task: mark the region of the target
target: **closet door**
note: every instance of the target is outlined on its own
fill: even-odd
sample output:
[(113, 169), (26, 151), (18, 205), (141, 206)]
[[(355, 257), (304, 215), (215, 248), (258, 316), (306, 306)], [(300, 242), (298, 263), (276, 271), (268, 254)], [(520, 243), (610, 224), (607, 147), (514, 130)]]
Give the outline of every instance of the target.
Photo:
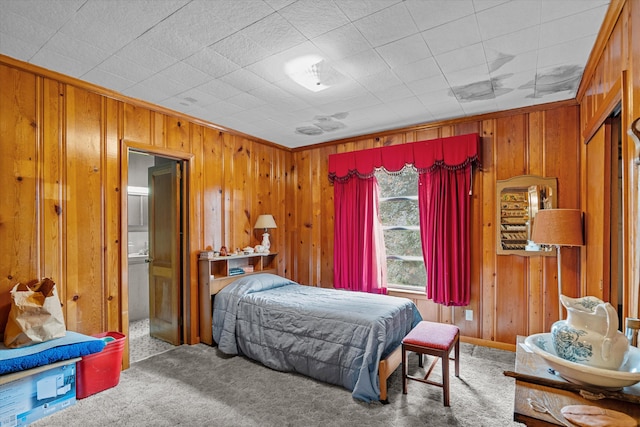
[(610, 271), (611, 205), (611, 123), (608, 119), (587, 143), (585, 160), (586, 200), (584, 220), (585, 237), (584, 260), (585, 276), (584, 295), (593, 295), (608, 302), (610, 295)]

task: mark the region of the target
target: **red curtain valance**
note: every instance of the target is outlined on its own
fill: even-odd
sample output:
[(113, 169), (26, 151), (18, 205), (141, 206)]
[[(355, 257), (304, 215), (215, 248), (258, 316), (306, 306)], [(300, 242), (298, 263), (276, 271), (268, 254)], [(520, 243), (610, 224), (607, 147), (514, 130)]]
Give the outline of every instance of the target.
[(356, 151), (330, 155), (328, 163), (330, 181), (345, 181), (354, 176), (365, 178), (372, 177), (376, 170), (382, 168), (388, 172), (397, 172), (403, 169), (406, 164), (413, 164), (421, 173), (438, 168), (455, 169), (464, 167), (471, 163), (479, 163), (479, 135), (475, 133), (450, 137)]

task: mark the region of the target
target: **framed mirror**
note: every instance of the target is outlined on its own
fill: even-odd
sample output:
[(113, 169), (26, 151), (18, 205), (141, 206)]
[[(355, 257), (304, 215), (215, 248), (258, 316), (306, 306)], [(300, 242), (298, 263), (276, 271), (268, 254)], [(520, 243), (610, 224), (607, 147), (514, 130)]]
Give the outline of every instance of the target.
[(555, 255), (555, 248), (551, 247), (538, 245), (530, 239), (531, 232), (536, 213), (542, 209), (548, 209), (557, 207), (557, 178), (549, 178), (532, 175), (523, 175), (497, 181), (496, 231), (497, 243), (497, 254), (529, 256), (546, 256)]

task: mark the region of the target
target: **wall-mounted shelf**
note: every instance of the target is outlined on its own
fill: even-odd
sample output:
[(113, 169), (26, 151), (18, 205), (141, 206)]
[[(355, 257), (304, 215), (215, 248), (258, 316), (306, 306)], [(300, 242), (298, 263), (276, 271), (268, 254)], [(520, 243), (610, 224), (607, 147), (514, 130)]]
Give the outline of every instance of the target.
[(531, 229), (537, 210), (553, 208), (557, 205), (556, 201), (557, 187), (556, 178), (547, 178), (530, 175), (525, 175), (497, 181), (497, 213), (496, 218), (497, 254), (504, 254), (530, 256), (540, 255), (544, 256), (555, 255), (555, 249), (539, 246), (530, 240)]

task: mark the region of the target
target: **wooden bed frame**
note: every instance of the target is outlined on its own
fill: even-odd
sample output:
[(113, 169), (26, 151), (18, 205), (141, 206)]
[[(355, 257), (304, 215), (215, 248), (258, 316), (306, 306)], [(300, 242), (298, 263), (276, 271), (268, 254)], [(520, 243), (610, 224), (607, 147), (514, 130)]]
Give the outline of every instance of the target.
[[(218, 279), (214, 281), (210, 281), (207, 273), (206, 277), (203, 277), (203, 268), (199, 268), (200, 298), (200, 341), (209, 345), (214, 345), (212, 334), (212, 319), (213, 311), (212, 297), (225, 287), (240, 277), (235, 276)], [(387, 379), (398, 367), (402, 361), (402, 357), (401, 346), (398, 346), (389, 356), (379, 362), (378, 373), (380, 388), (380, 401), (385, 404), (388, 403)], [(260, 273), (268, 273), (277, 274), (277, 270), (264, 270)], [(204, 262), (208, 262), (208, 260), (199, 260), (199, 264)]]

